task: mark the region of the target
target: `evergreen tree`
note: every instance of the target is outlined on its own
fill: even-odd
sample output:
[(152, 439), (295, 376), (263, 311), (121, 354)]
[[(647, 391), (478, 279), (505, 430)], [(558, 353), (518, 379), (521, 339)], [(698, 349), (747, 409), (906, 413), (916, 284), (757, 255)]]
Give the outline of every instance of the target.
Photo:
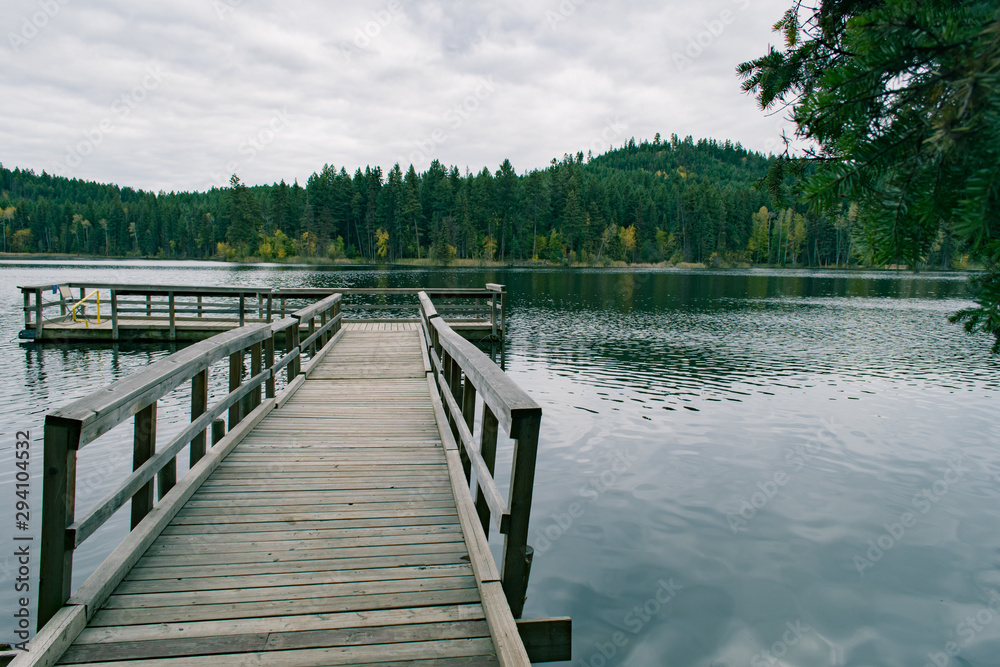
[(869, 264), (903, 263), (918, 269), (927, 259), (943, 228), (958, 238), (983, 260), (988, 272), (975, 279), (980, 307), (961, 311), (955, 319), (964, 320), (969, 331), (987, 331), (995, 336), (994, 352), (1000, 352), (1000, 169), (1000, 10), (996, 2), (977, 0), (822, 0), (813, 7), (796, 1), (775, 27), (784, 35), (785, 47), (738, 66), (747, 92), (753, 93), (763, 108), (789, 104), (799, 135), (817, 147), (803, 158), (778, 162), (769, 179), (777, 193), (788, 167), (802, 178), (801, 195), (819, 210), (835, 211), (845, 200), (859, 203), (858, 240)]

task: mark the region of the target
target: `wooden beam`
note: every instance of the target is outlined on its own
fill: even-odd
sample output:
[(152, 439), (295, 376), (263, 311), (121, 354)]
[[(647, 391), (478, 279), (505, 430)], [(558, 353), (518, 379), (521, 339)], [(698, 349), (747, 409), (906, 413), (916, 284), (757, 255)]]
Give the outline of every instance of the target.
[(80, 434), (79, 424), (46, 416), (44, 434), (41, 545), (37, 615), (37, 626), (40, 630), (57, 612), (71, 594), (73, 551), (66, 543), (66, 529), (75, 515), (75, 501), (76, 460)]
[[(153, 403), (136, 413), (134, 424), (133, 459), (133, 471), (142, 466), (153, 454), (155, 448), (157, 403)], [(154, 490), (152, 479), (132, 497), (131, 510), (131, 529), (135, 528), (153, 507)], [(161, 476), (161, 484), (169, 479), (164, 481)]]
[(572, 620), (568, 617), (521, 620), (516, 621), (517, 629), (531, 662), (549, 662), (568, 661), (572, 660)]
[[(203, 414), (207, 410), (208, 402), (208, 369), (204, 369), (192, 379), (191, 412), (191, 420), (193, 421)], [(201, 431), (190, 443), (190, 467), (194, 466), (204, 455), (207, 450), (206, 431)]]
[[(239, 388), (242, 379), (244, 350), (242, 349), (233, 352), (230, 356), (229, 371), (229, 389), (230, 393)], [(228, 422), (228, 430), (232, 431), (242, 418), (241, 409), (241, 405), (238, 401), (229, 409)]]
[(119, 316), (118, 309), (117, 290), (112, 289), (110, 293), (112, 316), (112, 337), (114, 341), (119, 341)]
[(522, 425), (520, 436), (515, 441), (510, 485), (509, 506), (511, 516), (510, 529), (505, 537), (503, 560), (501, 574), (505, 594), (515, 618), (520, 618), (523, 608), (530, 564), (527, 549), (527, 543), (534, 479), (540, 421), (540, 414)]
[[(264, 341), (264, 366), (273, 370), (275, 363), (275, 337), (273, 334)], [(275, 374), (273, 371), (265, 386), (265, 398), (274, 398), (276, 390)], [(271, 301), (269, 296), (268, 303), (268, 320), (270, 323), (270, 313)]]
[(42, 294), (42, 290), (38, 288), (35, 292), (35, 297), (36, 301), (35, 306), (35, 322), (34, 322), (36, 334), (36, 340), (41, 340), (43, 336), (43, 317)]
[(38, 633), (30, 641), (27, 652), (17, 652), (15, 667), (54, 667), (63, 654), (81, 632), (85, 629), (87, 621), (86, 607), (82, 605), (70, 605), (60, 608), (44, 627), (39, 627)]
[[(494, 474), (496, 457), (498, 432), (498, 423), (496, 418), (489, 406), (484, 404), (484, 409), (480, 437), (480, 454), (491, 476)], [(489, 536), (489, 529), (491, 514), (489, 504), (484, 494), (482, 484), (478, 484), (476, 506), (478, 515), (485, 534)]]
[(175, 300), (175, 296), (173, 292), (170, 292), (168, 296), (169, 326), (169, 341), (176, 341), (176, 321)]

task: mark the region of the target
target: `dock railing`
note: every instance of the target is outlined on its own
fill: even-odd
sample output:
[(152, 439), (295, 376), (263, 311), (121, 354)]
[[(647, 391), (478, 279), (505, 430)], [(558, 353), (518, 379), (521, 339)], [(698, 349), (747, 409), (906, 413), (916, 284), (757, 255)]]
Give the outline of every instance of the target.
[[(74, 306), (78, 301), (73, 292), (78, 290), (81, 299), (94, 292), (109, 306), (111, 326), (110, 340), (120, 340), (119, 325), (122, 320), (142, 320), (167, 326), (166, 340), (178, 340), (177, 329), (185, 324), (219, 322), (240, 326), (252, 323), (267, 323), (289, 316), (307, 304), (335, 293), (342, 294), (345, 317), (357, 320), (393, 318), (417, 320), (419, 304), (414, 297), (424, 290), (437, 304), (439, 314), (453, 323), (466, 321), (488, 323), (491, 338), (501, 337), (505, 326), (506, 291), (503, 285), (490, 283), (483, 288), (444, 288), (423, 290), (415, 288), (284, 288), (220, 286), (214, 287), (71, 282), (63, 284), (22, 286), (24, 322), (22, 336), (42, 341), (44, 325), (64, 322), (73, 318)], [(58, 297), (47, 301), (43, 296), (51, 291)]]
[[(476, 510), (486, 536), (492, 521), (505, 537), (500, 577), (505, 597), (515, 618), (520, 618), (523, 610), (533, 551), (527, 543), (541, 415), (541, 407), (481, 351), (452, 330), (440, 316), (427, 293), (420, 293), (421, 325), (433, 374), (441, 396), (452, 434), (458, 446), (470, 493), (474, 494)], [(501, 428), (514, 442), (513, 461), (507, 499), (499, 490), (494, 477), (498, 436)], [(482, 408), (478, 434), (473, 433), (476, 423), (477, 404)]]
[[(40, 568), (37, 621), (39, 630), (59, 613), (66, 628), (86, 622), (124, 576), (156, 535), (151, 529), (136, 537), (142, 519), (167, 504), (156, 521), (167, 522), (209, 473), (224, 452), (206, 455), (227, 441), (233, 442), (257, 423), (280, 399), (275, 380), (284, 371), (291, 392), (337, 336), (343, 319), (340, 294), (333, 294), (278, 321), (246, 325), (197, 342), (151, 365), (48, 414), (45, 419)], [(77, 452), (134, 415), (132, 473), (92, 507), (79, 515), (76, 511)], [(74, 594), (71, 588), (74, 551), (127, 502), (131, 502), (131, 530), (128, 550), (120, 546)], [(157, 447), (157, 402), (190, 381), (190, 423), (170, 441)], [(209, 374), (214, 364), (229, 358), (228, 393), (210, 405)], [(189, 445), (190, 468), (179, 484), (176, 457)], [(228, 436), (219, 418), (228, 412)], [(213, 449), (207, 446), (207, 432), (211, 428)], [(303, 356), (312, 358), (303, 366)]]

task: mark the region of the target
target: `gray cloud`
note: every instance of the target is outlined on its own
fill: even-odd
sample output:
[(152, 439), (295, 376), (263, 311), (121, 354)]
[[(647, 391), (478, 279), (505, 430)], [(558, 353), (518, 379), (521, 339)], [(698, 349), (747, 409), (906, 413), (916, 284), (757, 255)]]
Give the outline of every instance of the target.
[[(424, 169), (433, 158), (476, 171), (510, 159), (519, 172), (546, 166), (551, 158), (599, 147), (610, 136), (613, 145), (659, 133), (731, 139), (755, 150), (774, 149), (784, 121), (766, 116), (741, 92), (733, 70), (738, 62), (761, 55), (776, 38), (769, 28), (787, 7), (787, 0), (728, 0), (612, 3), (595, 0), (486, 1), (386, 0), (359, 3), (275, 2), (268, 0), (151, 0), (141, 3), (117, 0), (7, 0), (0, 25), (0, 161), (6, 164), (153, 190), (202, 189), (235, 171), (248, 183), (303, 180), (326, 163), (353, 169), (370, 164), (388, 169), (397, 159)], [(627, 129), (609, 134), (609, 123)]]

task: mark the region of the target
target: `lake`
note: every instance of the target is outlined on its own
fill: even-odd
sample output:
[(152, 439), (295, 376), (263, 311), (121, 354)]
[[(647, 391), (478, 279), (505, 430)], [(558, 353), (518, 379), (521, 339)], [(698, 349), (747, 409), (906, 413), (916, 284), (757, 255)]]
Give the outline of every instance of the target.
[[(1000, 649), (1000, 359), (989, 355), (990, 337), (967, 335), (945, 317), (970, 302), (964, 275), (786, 271), (342, 268), (317, 270), (288, 267), (136, 262), (1, 264), (0, 371), (7, 379), (0, 439), (0, 491), (13, 507), (14, 432), (30, 428), (33, 444), (33, 499), (40, 499), (41, 436), (44, 413), (169, 353), (157, 346), (22, 347), (15, 337), (23, 322), (19, 285), (69, 281), (324, 287), (475, 287), (491, 281), (508, 285), (506, 370), (544, 407), (530, 539), (536, 551), (524, 617), (573, 616), (575, 665), (749, 666), (768, 665), (994, 665)], [(131, 467), (127, 432), (100, 440), (80, 454), (81, 506), (94, 501)], [(120, 515), (78, 551), (74, 584), (80, 584), (126, 532), (126, 520)], [(14, 571), (11, 557), (0, 559), (0, 596), (12, 600)], [(161, 407), (162, 438), (182, 414), (182, 400)], [(0, 522), (4, 554), (12, 543), (13, 511)], [(14, 628), (6, 614), (0, 624), (0, 642)], [(510, 453), (498, 466), (503, 483)]]

